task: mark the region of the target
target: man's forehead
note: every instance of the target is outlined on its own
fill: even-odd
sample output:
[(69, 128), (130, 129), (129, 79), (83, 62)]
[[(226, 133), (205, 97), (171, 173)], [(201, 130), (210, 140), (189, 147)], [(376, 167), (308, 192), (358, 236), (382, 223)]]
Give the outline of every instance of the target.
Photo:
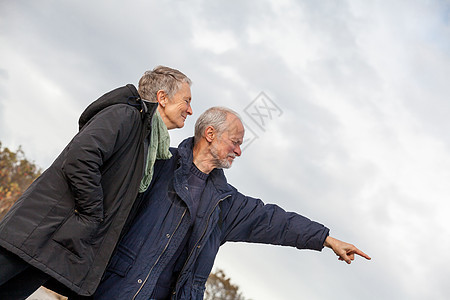
[(245, 132), (244, 126), (243, 125), (239, 118), (235, 116), (230, 114), (228, 117), (228, 132), (230, 135), (241, 136), (243, 137)]

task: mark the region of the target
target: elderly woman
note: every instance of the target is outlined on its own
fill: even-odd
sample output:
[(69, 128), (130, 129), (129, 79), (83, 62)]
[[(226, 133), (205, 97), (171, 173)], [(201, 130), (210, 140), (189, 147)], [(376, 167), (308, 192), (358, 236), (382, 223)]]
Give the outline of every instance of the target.
[(187, 116), (192, 115), (191, 102), (190, 79), (178, 70), (160, 66), (143, 74), (139, 82), (139, 90), (130, 84), (107, 93), (91, 104), (82, 114), (79, 121), (79, 131), (54, 162), (23, 194), (0, 223), (0, 299), (24, 299), (43, 284), (52, 282), (63, 285), (79, 295), (91, 295), (97, 286), (139, 194), (150, 185), (155, 159), (170, 159), (168, 130), (183, 127)]

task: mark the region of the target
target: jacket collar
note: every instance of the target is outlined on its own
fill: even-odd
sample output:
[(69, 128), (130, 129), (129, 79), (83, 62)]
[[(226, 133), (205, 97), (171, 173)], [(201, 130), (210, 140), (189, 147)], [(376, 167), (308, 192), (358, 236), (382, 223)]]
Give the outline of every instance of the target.
[[(189, 172), (190, 168), (193, 161), (193, 153), (194, 137), (189, 137), (180, 143), (178, 147), (178, 151), (180, 158), (182, 172), (183, 173), (179, 175), (185, 175), (185, 179)], [(217, 190), (219, 194), (228, 193), (231, 189), (228, 183), (223, 170), (216, 168), (211, 171), (208, 178), (208, 181), (211, 181)]]

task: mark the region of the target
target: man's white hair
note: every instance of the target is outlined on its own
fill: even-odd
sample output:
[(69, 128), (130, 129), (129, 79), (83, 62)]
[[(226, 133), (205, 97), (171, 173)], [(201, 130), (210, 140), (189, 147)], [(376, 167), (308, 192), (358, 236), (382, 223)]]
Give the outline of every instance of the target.
[(194, 143), (197, 143), (202, 137), (207, 127), (210, 126), (214, 127), (216, 130), (219, 137), (227, 128), (227, 116), (230, 114), (236, 116), (240, 120), (241, 120), (240, 116), (234, 111), (228, 108), (224, 107), (216, 106), (217, 107), (212, 107), (208, 109), (200, 115), (196, 122), (195, 126), (195, 130)]

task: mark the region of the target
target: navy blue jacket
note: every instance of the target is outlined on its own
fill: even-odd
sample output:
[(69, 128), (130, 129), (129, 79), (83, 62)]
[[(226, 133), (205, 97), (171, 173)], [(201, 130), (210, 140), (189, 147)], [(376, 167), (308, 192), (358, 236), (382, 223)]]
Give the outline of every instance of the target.
[[(263, 243), (296, 247), (300, 249), (322, 250), (325, 239), (330, 231), (322, 225), (293, 212), (287, 212), (276, 205), (264, 204), (261, 200), (243, 195), (227, 182), (222, 169), (214, 169), (208, 177), (193, 227), (189, 245), (187, 260), (177, 280), (176, 288), (171, 299), (203, 299), (205, 284), (212, 268), (219, 247), (227, 241)], [(141, 212), (146, 214), (145, 218), (137, 218), (139, 224), (134, 224), (118, 246), (115, 254), (111, 260), (101, 284), (95, 295), (95, 299), (149, 299), (159, 276), (178, 248), (193, 221), (190, 213), (192, 204), (188, 188), (187, 179), (192, 161), (193, 137), (182, 142), (178, 149), (171, 149), (173, 156), (170, 160), (156, 162), (153, 181), (147, 193), (159, 188), (167, 190), (169, 201), (159, 201), (145, 202), (145, 195), (141, 207)], [(146, 222), (152, 218), (156, 218), (158, 226), (149, 229)]]

